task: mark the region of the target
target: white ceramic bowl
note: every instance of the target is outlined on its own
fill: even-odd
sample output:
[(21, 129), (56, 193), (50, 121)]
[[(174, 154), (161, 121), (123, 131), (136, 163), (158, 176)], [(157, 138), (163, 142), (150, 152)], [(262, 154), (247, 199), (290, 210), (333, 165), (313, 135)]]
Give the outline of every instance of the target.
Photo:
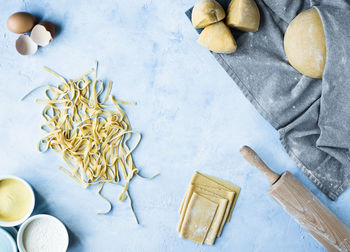
[(17, 248), (15, 240), (5, 229), (1, 228), (0, 229), (0, 251), (6, 251), (17, 252)]
[(8, 221), (0, 220), (0, 226), (7, 227), (11, 227), (16, 226), (22, 224), (25, 220), (29, 218), (29, 217), (32, 213), (34, 209), (35, 203), (35, 196), (32, 188), (29, 184), (29, 183), (22, 179), (16, 176), (12, 176), (11, 175), (7, 176), (0, 176), (0, 182), (1, 180), (10, 179), (14, 179), (19, 181), (23, 183), (28, 189), (32, 198), (32, 203), (30, 209), (26, 215), (22, 218), (20, 220), (14, 221)]
[(41, 219), (48, 219), (55, 222), (55, 225), (58, 225), (62, 233), (61, 233), (64, 237), (63, 241), (64, 243), (62, 247), (65, 247), (64, 251), (68, 250), (69, 240), (69, 236), (66, 228), (62, 222), (60, 220), (53, 216), (45, 214), (39, 214), (31, 217), (24, 222), (21, 226), (18, 232), (17, 239), (17, 245), (20, 252), (26, 252), (25, 246), (24, 245), (23, 236), (25, 232), (28, 225), (33, 221)]

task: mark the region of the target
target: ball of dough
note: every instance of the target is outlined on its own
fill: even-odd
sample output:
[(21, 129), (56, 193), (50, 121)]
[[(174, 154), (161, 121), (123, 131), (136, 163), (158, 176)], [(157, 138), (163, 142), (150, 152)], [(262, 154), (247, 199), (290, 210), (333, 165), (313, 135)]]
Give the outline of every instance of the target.
[(226, 22), (229, 26), (243, 31), (254, 32), (258, 30), (260, 22), (260, 15), (259, 10), (254, 0), (232, 0), (229, 5), (228, 9), (228, 13)]
[(296, 70), (305, 75), (314, 78), (322, 78), (324, 68), (326, 61), (326, 45), (324, 31), (321, 19), (316, 9), (313, 8), (302, 12), (294, 18), (287, 28), (284, 38), (284, 49), (289, 62)]
[(198, 0), (195, 5), (192, 11), (192, 22), (194, 27), (197, 28), (203, 28), (213, 23), (219, 22), (220, 21), (224, 19), (226, 15), (224, 10), (223, 8), (217, 1), (213, 0)]
[(222, 20), (219, 22), (215, 23), (208, 26), (204, 28), (204, 29), (201, 33), (198, 39), (198, 43), (210, 50), (217, 53), (225, 53), (227, 54), (235, 52), (237, 48), (237, 45), (235, 40), (230, 30), (225, 24)]

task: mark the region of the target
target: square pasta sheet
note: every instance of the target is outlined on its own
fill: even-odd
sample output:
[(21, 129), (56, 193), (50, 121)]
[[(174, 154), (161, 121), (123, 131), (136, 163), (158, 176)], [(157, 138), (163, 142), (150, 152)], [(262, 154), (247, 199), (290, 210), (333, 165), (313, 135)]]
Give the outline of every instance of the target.
[[(178, 231), (182, 237), (192, 240), (201, 244), (204, 243), (211, 245), (215, 243), (216, 238), (221, 235), (225, 223), (230, 221), (233, 209), (240, 191), (240, 188), (226, 181), (207, 175), (196, 172), (192, 178), (189, 186), (186, 192), (179, 211), (180, 215), (180, 220), (178, 226)], [(215, 212), (213, 218), (211, 216), (212, 212), (215, 207)]]

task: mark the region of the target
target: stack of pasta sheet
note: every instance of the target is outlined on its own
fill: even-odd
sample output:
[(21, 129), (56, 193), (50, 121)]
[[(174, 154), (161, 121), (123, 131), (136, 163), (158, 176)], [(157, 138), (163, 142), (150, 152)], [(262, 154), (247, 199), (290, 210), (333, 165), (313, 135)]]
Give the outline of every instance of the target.
[(181, 216), (178, 226), (178, 231), (181, 237), (194, 241), (201, 244), (205, 243), (206, 244), (213, 245), (217, 237), (220, 237), (224, 226), (226, 222), (229, 222), (237, 199), (240, 191), (240, 188), (224, 180), (200, 173), (196, 172), (192, 178), (183, 200), (179, 211)]

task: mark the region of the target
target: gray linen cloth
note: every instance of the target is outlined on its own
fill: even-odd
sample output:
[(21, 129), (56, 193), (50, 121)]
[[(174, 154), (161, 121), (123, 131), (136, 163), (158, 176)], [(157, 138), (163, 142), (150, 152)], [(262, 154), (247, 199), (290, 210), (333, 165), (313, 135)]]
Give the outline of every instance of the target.
[[(260, 113), (279, 131), (281, 141), (287, 152), (312, 182), (318, 186), (330, 199), (334, 200), (350, 185), (350, 47), (350, 2), (346, 0), (256, 0), (261, 16), (260, 28), (256, 33), (241, 32), (232, 30), (238, 45), (237, 51), (232, 54), (212, 54)], [(304, 76), (291, 67), (286, 58), (283, 46), (283, 37), (287, 27), (294, 17), (302, 11), (311, 8), (316, 8), (321, 16), (326, 36), (327, 58), (323, 79), (315, 79)], [(218, 0), (225, 9), (228, 5), (230, 0)], [(185, 13), (190, 19), (192, 9)]]

